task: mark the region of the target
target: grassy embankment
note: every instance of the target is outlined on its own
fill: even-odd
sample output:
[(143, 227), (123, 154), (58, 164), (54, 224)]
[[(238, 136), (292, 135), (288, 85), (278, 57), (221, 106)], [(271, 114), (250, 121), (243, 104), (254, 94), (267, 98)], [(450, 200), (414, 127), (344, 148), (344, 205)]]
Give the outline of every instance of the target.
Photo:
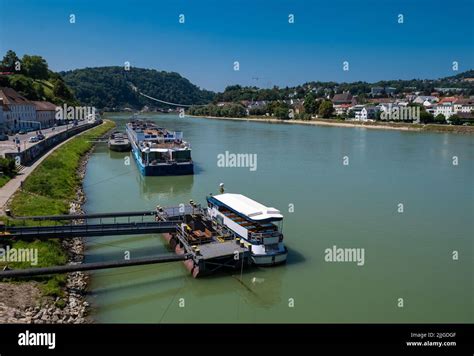
[[(104, 124), (76, 137), (56, 150), (37, 167), (24, 182), (23, 189), (15, 194), (10, 204), (10, 209), (14, 216), (25, 216), (44, 215), (67, 214), (69, 210), (70, 202), (75, 199), (77, 190), (82, 183), (77, 174), (81, 159), (93, 146), (91, 139), (103, 135), (116, 125), (112, 122), (107, 120)], [(56, 265), (64, 265), (67, 261), (67, 254), (62, 248), (59, 241), (51, 239), (46, 241), (25, 242), (21, 241), (11, 241), (11, 247), (18, 248), (38, 248), (38, 264), (34, 267), (44, 267)], [(39, 277), (34, 279), (41, 282), (43, 294), (51, 296), (61, 296), (66, 279), (66, 275), (56, 275), (51, 277)], [(24, 222), (9, 218), (8, 224), (19, 224), (35, 225), (39, 222), (28, 221)], [(23, 263), (12, 263), (8, 265), (13, 268), (25, 268), (30, 266)], [(49, 222), (41, 222), (44, 224)]]
[(0, 176), (0, 188), (4, 186), (11, 178), (6, 176)]

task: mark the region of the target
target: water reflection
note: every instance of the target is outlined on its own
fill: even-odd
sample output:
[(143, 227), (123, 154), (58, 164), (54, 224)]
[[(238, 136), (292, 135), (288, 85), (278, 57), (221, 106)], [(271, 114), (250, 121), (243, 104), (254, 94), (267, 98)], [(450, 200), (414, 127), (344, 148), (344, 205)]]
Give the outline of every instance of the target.
[(130, 163), (133, 158), (131, 154), (131, 152), (118, 152), (108, 149), (109, 157), (110, 159), (119, 160), (124, 160), (125, 157), (129, 157), (130, 161)]
[[(140, 196), (146, 200), (154, 200), (158, 201), (161, 199), (169, 199), (170, 197), (183, 196), (191, 196), (191, 192), (194, 184), (194, 176), (192, 175), (167, 177), (168, 176), (143, 176), (140, 174), (136, 174), (135, 178), (140, 190)], [(186, 199), (183, 203), (187, 203)]]

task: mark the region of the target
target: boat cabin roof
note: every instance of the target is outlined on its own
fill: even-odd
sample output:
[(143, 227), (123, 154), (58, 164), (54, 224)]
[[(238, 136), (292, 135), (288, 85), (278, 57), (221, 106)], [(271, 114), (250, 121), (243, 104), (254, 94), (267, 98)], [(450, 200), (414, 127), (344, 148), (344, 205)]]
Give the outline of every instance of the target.
[(209, 198), (211, 203), (218, 205), (224, 206), (254, 221), (277, 221), (283, 219), (283, 215), (276, 208), (268, 207), (245, 196), (241, 194), (223, 193), (225, 194), (216, 195)]

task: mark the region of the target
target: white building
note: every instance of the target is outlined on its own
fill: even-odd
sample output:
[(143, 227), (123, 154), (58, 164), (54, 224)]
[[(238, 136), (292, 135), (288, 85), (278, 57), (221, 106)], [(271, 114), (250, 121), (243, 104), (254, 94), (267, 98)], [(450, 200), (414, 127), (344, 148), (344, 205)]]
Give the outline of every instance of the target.
[(434, 111), (434, 116), (436, 116), (440, 114), (443, 114), (446, 119), (447, 119), (455, 113), (454, 110), (454, 106), (450, 103), (445, 103), (437, 105)]
[(3, 109), (4, 109), (3, 105), (3, 101), (4, 100), (0, 99), (0, 134), (3, 134), (5, 131), (5, 117)]
[(427, 100), (423, 102), (423, 106), (426, 108), (431, 108), (433, 105), (433, 103)]
[(334, 105), (335, 114), (338, 115), (343, 115), (347, 114), (348, 110), (352, 107), (351, 106), (350, 104), (343, 104), (339, 105)]
[(5, 121), (7, 130), (16, 131), (22, 129), (34, 129), (40, 127), (36, 122), (36, 114), (35, 105), (24, 97), (11, 88), (3, 87), (0, 90), (0, 97), (3, 101), (3, 104), (7, 106), (9, 112)]
[(376, 117), (377, 109), (376, 107), (372, 106), (366, 106), (368, 107), (364, 107), (358, 112), (356, 112), (355, 116), (355, 120), (358, 121), (364, 121), (362, 122), (370, 121), (374, 121)]
[(41, 125), (42, 129), (53, 126), (55, 122), (56, 109), (56, 105), (49, 102), (41, 101), (33, 101), (36, 109), (36, 119)]
[(474, 99), (468, 98), (470, 99), (461, 99), (457, 100), (454, 104), (454, 112), (457, 113), (459, 112), (464, 113), (472, 113), (470, 112), (474, 111)]
[(417, 96), (413, 101), (413, 103), (419, 104), (423, 104), (427, 101), (431, 103), (435, 103), (438, 102), (438, 98), (435, 96)]
[(399, 107), (399, 105), (390, 103), (382, 103), (384, 104), (379, 104), (377, 107), (380, 111), (388, 113), (389, 112), (393, 109)]

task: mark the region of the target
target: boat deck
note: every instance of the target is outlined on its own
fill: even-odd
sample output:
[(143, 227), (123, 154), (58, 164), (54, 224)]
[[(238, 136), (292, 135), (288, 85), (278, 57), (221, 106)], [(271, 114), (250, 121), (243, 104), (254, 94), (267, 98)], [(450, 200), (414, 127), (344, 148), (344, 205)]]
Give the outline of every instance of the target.
[(191, 206), (190, 204), (184, 204), (180, 207), (162, 207), (160, 212), (159, 210), (156, 217), (160, 220), (173, 220), (182, 219), (184, 216), (189, 215), (201, 214), (203, 213), (201, 208)]
[(249, 232), (254, 233), (275, 232), (279, 230), (274, 224), (270, 223), (259, 223), (247, 220), (240, 216), (234, 213), (229, 210), (225, 209), (222, 213), (227, 217), (233, 221), (241, 226), (246, 228)]
[(243, 254), (247, 252), (247, 249), (239, 245), (233, 240), (229, 241), (221, 242), (215, 242), (199, 245), (200, 254), (203, 259), (208, 260), (216, 258), (232, 256), (236, 253)]

